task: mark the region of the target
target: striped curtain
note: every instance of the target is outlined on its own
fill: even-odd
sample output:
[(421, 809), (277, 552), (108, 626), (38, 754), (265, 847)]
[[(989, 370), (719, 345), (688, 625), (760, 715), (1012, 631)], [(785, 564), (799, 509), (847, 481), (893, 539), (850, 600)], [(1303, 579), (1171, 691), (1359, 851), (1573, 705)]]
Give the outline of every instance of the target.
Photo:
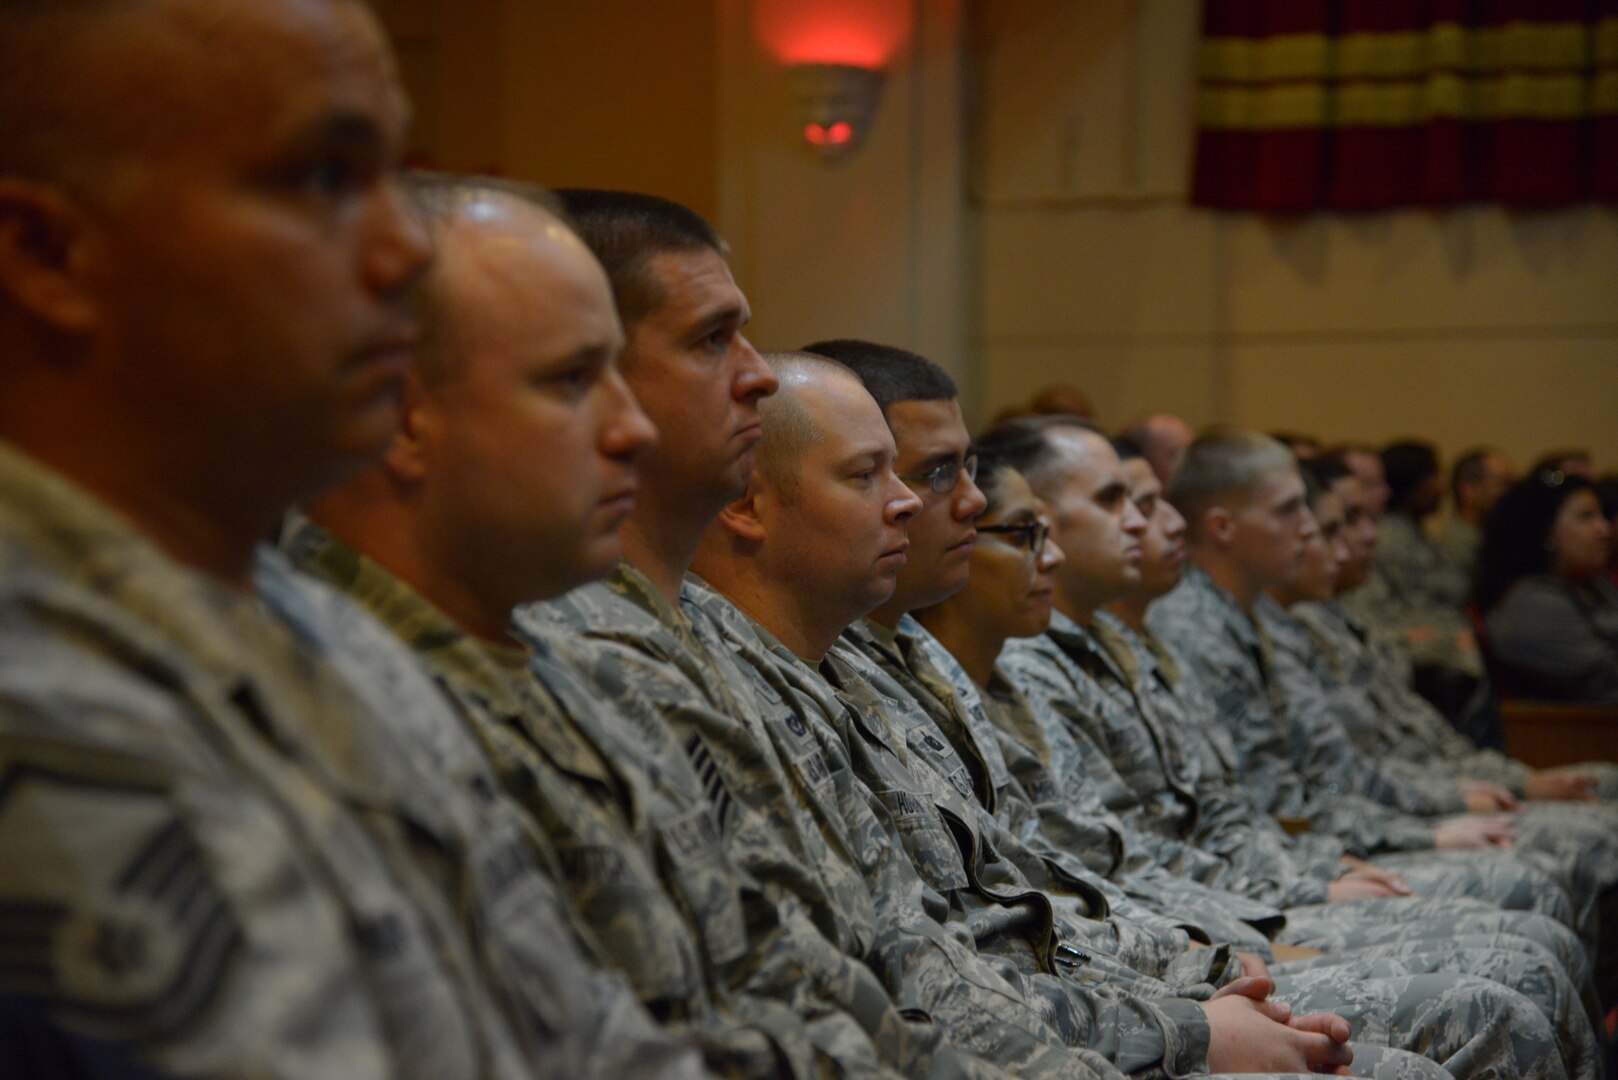
[(1399, 206), (1489, 202), (1529, 207), (1618, 198), (1618, 0), (1204, 0), (1193, 202), (1208, 208), (1272, 212), (1361, 211)]

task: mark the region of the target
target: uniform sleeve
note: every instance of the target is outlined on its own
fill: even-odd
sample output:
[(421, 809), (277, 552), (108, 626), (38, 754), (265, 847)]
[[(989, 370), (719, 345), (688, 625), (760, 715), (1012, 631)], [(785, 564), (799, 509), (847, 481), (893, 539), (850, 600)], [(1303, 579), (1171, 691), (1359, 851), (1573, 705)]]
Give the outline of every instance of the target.
[(356, 963), (345, 914), (325, 893), (278, 813), (254, 794), (252, 780), (188, 759), (142, 731), (184, 719), (165, 715), (160, 696), (101, 684), (81, 668), (72, 694), (39, 693), (7, 679), (0, 689), (0, 866), (0, 938), (0, 992), (35, 999), (65, 1031), (128, 1046), (141, 1061), (178, 1076), (309, 1077), (385, 1077), (395, 1070)]

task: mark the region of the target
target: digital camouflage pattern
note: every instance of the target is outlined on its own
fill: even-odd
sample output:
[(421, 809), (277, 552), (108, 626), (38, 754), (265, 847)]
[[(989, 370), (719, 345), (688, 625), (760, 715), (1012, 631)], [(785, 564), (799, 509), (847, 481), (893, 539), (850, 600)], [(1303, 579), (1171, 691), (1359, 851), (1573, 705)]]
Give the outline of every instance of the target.
[[(1420, 524), (1401, 514), (1390, 512), (1383, 517), (1379, 527), (1374, 567), (1370, 580), (1353, 594), (1352, 604), (1378, 635), (1391, 642), (1404, 642), (1416, 664), (1448, 667), (1480, 678), (1483, 673), (1481, 654), (1471, 639), (1471, 627), (1463, 611), (1470, 588), (1466, 574), (1427, 537)], [(1427, 632), (1411, 637), (1409, 631), (1423, 627)]]
[(1542, 870), (1504, 854), (1472, 851), (1431, 852), (1415, 859), (1382, 852), (1430, 851), (1433, 841), (1431, 823), (1348, 791), (1334, 780), (1322, 791), (1299, 772), (1293, 760), (1298, 750), (1274, 670), (1273, 648), (1250, 617), (1206, 574), (1193, 566), (1176, 589), (1152, 605), (1146, 618), (1154, 633), (1186, 657), (1235, 743), (1240, 774), (1247, 788), (1264, 796), (1264, 809), (1279, 816), (1307, 819), (1313, 829), (1346, 838), (1354, 855), (1379, 854), (1378, 863), (1400, 870), (1420, 896), (1474, 896), (1506, 909), (1545, 913), (1573, 927), (1576, 913), (1566, 893)]
[[(1542, 1070), (1556, 1076), (1567, 1062), (1569, 1075), (1592, 1077), (1597, 1063), (1592, 1034), (1575, 992), (1553, 957), (1538, 954), (1537, 946), (1500, 940), (1474, 943), (1481, 951), (1475, 956), (1446, 942), (1441, 953), (1428, 954), (1425, 946), (1384, 947), (1364, 955), (1318, 960), (1297, 977), (1276, 968), (1278, 994), (1303, 1011), (1332, 1010), (1348, 1019), (1357, 1037), (1429, 1053), (1470, 1076)], [(961, 771), (930, 737), (937, 733), (917, 720), (926, 712), (867, 655), (879, 639), (866, 622), (850, 629), (821, 666), (855, 716), (872, 717), (871, 728), (904, 733), (904, 739), (888, 739), (895, 758), (908, 746), (914, 762), (929, 761), (939, 776), (959, 778)], [(1527, 1046), (1479, 1045), (1472, 1032), (1454, 1022), (1457, 1014), (1473, 1019), (1481, 1008), (1535, 1033), (1537, 1039)], [(949, 788), (966, 793), (958, 779), (949, 784), (934, 782), (926, 788), (957, 837), (973, 829), (970, 798), (963, 808)], [(981, 834), (960, 848), (967, 858), (991, 850)], [(967, 863), (967, 874), (980, 891), (984, 890), (984, 870)], [(1545, 1019), (1554, 1014), (1568, 1034), (1565, 1048), (1557, 1042), (1558, 1032)], [(899, 637), (925, 634), (921, 627), (911, 625)], [(1469, 968), (1484, 972), (1498, 983), (1471, 976)], [(924, 776), (926, 769), (917, 767), (909, 775)]]
[[(818, 936), (807, 926), (807, 943), (774, 921), (768, 904), (728, 861), (700, 782), (680, 752), (655, 754), (619, 711), (587, 697), (572, 672), (552, 659), (543, 643), (530, 641), (533, 651), (479, 642), (388, 571), (306, 520), (289, 527), (282, 544), (300, 567), (323, 578), (370, 611), (416, 654), (491, 760), (506, 790), (521, 802), (555, 851), (574, 905), (608, 962), (627, 976), (652, 1014), (697, 1038), (711, 1067), (730, 1076), (816, 1076), (825, 1057), (847, 1075), (880, 1075), (870, 1041), (851, 1019), (814, 998), (797, 943), (810, 952)], [(752, 904), (752, 926), (743, 914), (744, 892)]]
[[(64, 1028), (132, 1045), (142, 1059), (173, 1075), (448, 1078), (553, 1076), (697, 1077), (705, 1074), (693, 1049), (656, 1029), (622, 981), (600, 975), (577, 944), (564, 906), (501, 800), (469, 800), (445, 781), (425, 733), (369, 710), (338, 671), (327, 639), (314, 630), (331, 618), (382, 634), (351, 606), (289, 588), (281, 614), (173, 562), (91, 498), (9, 449), (0, 447), (0, 823), (0, 914), (10, 946), (0, 956), (0, 992), (40, 999)], [(271, 556), (260, 573), (284, 581), (293, 575)], [(476, 757), (461, 746), (437, 744), (456, 762)], [(425, 712), (436, 711), (431, 687), (419, 683)]]
[[(1037, 753), (1018, 743), (992, 721), (984, 699), (960, 665), (921, 624), (906, 615), (893, 634), (869, 620), (849, 630), (844, 642), (861, 651), (925, 710), (964, 761), (986, 759), (994, 763), (983, 784), (974, 784), (974, 796), (1019, 843), (1053, 868), (1049, 876), (1031, 871), (1030, 878), (1058, 890), (1063, 874), (1079, 877), (1104, 893), (1114, 914), (1129, 923), (1185, 928), (1203, 941), (1218, 940), (1268, 956), (1269, 937), (1284, 921), (1278, 909), (1215, 890), (1163, 866), (1128, 824), (1116, 817), (1098, 791), (1109, 779), (1098, 776), (1096, 785), (1064, 790)], [(1161, 957), (1142, 963), (1122, 954), (1138, 970), (1151, 970)], [(1171, 955), (1185, 946), (1178, 934), (1167, 942)], [(1105, 846), (1090, 841), (1097, 832), (1105, 836)], [(1013, 847), (1007, 856), (1019, 861), (1020, 849)]]
[[(1458, 897), (1361, 900), (1343, 904), (1285, 903), (1288, 923), (1279, 940), (1332, 951), (1417, 939), (1441, 940), (1457, 933), (1509, 933), (1543, 942), (1562, 960), (1577, 983), (1589, 964), (1567, 930), (1545, 916), (1503, 911), (1493, 904)], [(1137, 684), (1136, 698), (1160, 721), (1164, 738), (1181, 746), (1185, 760), (1203, 785), (1214, 785), (1222, 797), (1239, 802), (1250, 798), (1234, 775), (1234, 751), (1206, 696), (1173, 651), (1148, 632), (1143, 637), (1104, 613), (1095, 621), (1095, 637)], [(1319, 833), (1289, 837), (1254, 802), (1249, 811), (1251, 842), (1229, 844), (1219, 853), (1234, 861), (1277, 849), (1295, 856), (1322, 885), (1340, 874), (1342, 845)], [(1149, 795), (1160, 783), (1148, 768), (1130, 772), (1128, 782)], [(1278, 864), (1268, 858), (1263, 865), (1271, 873)]]
[[(1574, 964), (1579, 951), (1566, 934), (1531, 917), (1515, 914), (1505, 919), (1493, 905), (1436, 900), (1387, 899), (1325, 905), (1325, 884), (1344, 869), (1334, 862), (1314, 861), (1307, 875), (1293, 858), (1294, 845), (1230, 777), (1218, 751), (1187, 751), (1187, 715), (1176, 706), (1176, 694), (1152, 651), (1131, 649), (1132, 633), (1108, 614), (1097, 615), (1094, 635), (1058, 612), (1047, 634), (1007, 644), (1000, 670), (1024, 697), (1022, 706), (1008, 693), (1003, 714), (1027, 710), (1051, 747), (1057, 774), (1076, 790), (1100, 777), (1099, 788), (1109, 793), (1109, 808), (1140, 834), (1166, 839), (1153, 847), (1177, 872), (1201, 874), (1210, 859), (1221, 866), (1205, 883), (1282, 901), (1289, 922), (1280, 939), (1337, 951), (1419, 938), (1438, 939), (1469, 931), (1496, 933), (1513, 924), (1549, 939)], [(1204, 834), (1211, 838), (1213, 851), (1201, 852), (1192, 842)], [(1199, 851), (1199, 861), (1180, 858), (1186, 847)], [(1204, 813), (1203, 793), (1213, 810)]]
[[(1530, 999), (1547, 1016), (1553, 1017), (1565, 1060), (1585, 1070), (1594, 1058), (1593, 1033), (1576, 988), (1555, 952), (1511, 931), (1528, 923), (1536, 933), (1547, 935), (1577, 956), (1581, 951), (1562, 926), (1468, 902), (1401, 899), (1303, 907), (1303, 932), (1285, 934), (1290, 943), (1329, 949), (1328, 957), (1273, 967), (1281, 997), (1298, 995), (1298, 979), (1313, 989), (1349, 1001), (1365, 979), (1444, 973), (1488, 978)], [(1071, 620), (1058, 615), (1046, 636), (1012, 644), (1000, 661), (1012, 680), (998, 684), (1000, 716), (1022, 716), (1009, 729), (1038, 728), (1049, 746), (1065, 745), (1091, 765), (1074, 762), (1069, 778), (1079, 787), (1109, 763), (1087, 729), (1114, 746), (1127, 742), (1130, 716), (1140, 716), (1127, 675), (1085, 630)], [(1142, 810), (1139, 798), (1114, 807), (1138, 819)], [(1045, 708), (1032, 707), (1011, 682), (1027, 686)], [(1166, 746), (1175, 741), (1166, 724), (1151, 741)], [(1134, 756), (1138, 773), (1148, 772), (1143, 754)], [(1111, 791), (1125, 786), (1116, 775), (1105, 781)], [(1109, 716), (1110, 730), (1101, 730), (1095, 716)], [(1115, 640), (1128, 629), (1111, 621)], [(1170, 818), (1183, 821), (1188, 815), (1177, 807)], [(1168, 786), (1160, 775), (1153, 790)], [(1249, 807), (1247, 816), (1263, 818)]]
[[(1299, 604), (1292, 612), (1310, 630), (1330, 667), (1332, 692), (1341, 706), (1340, 718), (1357, 746), (1389, 769), (1401, 769), (1418, 782), (1435, 773), (1498, 783), (1523, 798), (1526, 781), (1534, 769), (1496, 750), (1479, 748), (1459, 732), (1412, 687), (1408, 655), (1400, 647), (1379, 640), (1339, 602)], [(1597, 777), (1597, 793), (1603, 801), (1618, 801), (1618, 766), (1610, 762), (1589, 762), (1569, 767)]]
[(1154, 633), (1187, 660), (1235, 745), (1238, 771), (1248, 789), (1265, 794), (1265, 810), (1280, 817), (1306, 819), (1312, 830), (1342, 836), (1356, 855), (1393, 851), (1431, 849), (1433, 841), (1428, 825), (1341, 791), (1315, 791), (1291, 768), (1289, 735), (1280, 720), (1281, 704), (1270, 673), (1268, 646), (1247, 614), (1201, 570), (1190, 566), (1179, 586), (1150, 607), (1146, 621)]
[(1337, 782), (1342, 788), (1408, 814), (1430, 816), (1467, 813), (1467, 804), (1452, 777), (1436, 777), (1426, 784), (1413, 783), (1405, 776), (1383, 770), (1375, 759), (1363, 753), (1346, 734), (1339, 704), (1328, 685), (1329, 662), (1305, 626), (1271, 597), (1261, 596), (1253, 611), (1270, 650), (1271, 668), (1288, 725), (1294, 766), (1303, 778), (1314, 783)]
[[(1366, 695), (1342, 693), (1328, 656), (1301, 620), (1271, 601), (1258, 608), (1262, 626), (1273, 647), (1275, 675), (1295, 731), (1298, 770), (1308, 778), (1340, 777), (1343, 783), (1381, 803), (1416, 813), (1443, 813), (1443, 809), (1421, 809), (1462, 801), (1456, 788), (1457, 774), (1452, 770), (1427, 770), (1425, 775), (1414, 775), (1412, 770), (1391, 768), (1360, 748), (1348, 733), (1349, 724), (1376, 726), (1376, 718), (1354, 715), (1369, 699)], [(1529, 808), (1513, 818), (1518, 837), (1512, 854), (1554, 878), (1575, 904), (1574, 925), (1590, 947), (1599, 939), (1600, 897), (1618, 885), (1618, 808), (1608, 806), (1544, 805)]]
[[(681, 608), (671, 608), (640, 573), (625, 562), (605, 581), (519, 612), (518, 623), (532, 631), (562, 631), (554, 641), (598, 693), (632, 709), (648, 710), (668, 725), (701, 776), (729, 851), (780, 904), (798, 903), (849, 958), (864, 962), (880, 981), (875, 995), (864, 981), (849, 985), (854, 1015), (876, 1014), (869, 1025), (886, 1027), (895, 1010), (919, 1022), (901, 1026), (907, 1047), (896, 1055), (910, 1075), (990, 1075), (1001, 1069), (1026, 1077), (1117, 1076), (1116, 1070), (1100, 1056), (1067, 1046), (1036, 1000), (934, 917), (948, 906), (928, 889), (893, 839), (893, 823), (875, 797), (859, 783), (835, 744), (817, 736), (796, 700), (746, 662), (704, 609), (712, 604), (730, 607), (709, 590), (689, 583)], [(738, 826), (757, 822), (756, 833)]]

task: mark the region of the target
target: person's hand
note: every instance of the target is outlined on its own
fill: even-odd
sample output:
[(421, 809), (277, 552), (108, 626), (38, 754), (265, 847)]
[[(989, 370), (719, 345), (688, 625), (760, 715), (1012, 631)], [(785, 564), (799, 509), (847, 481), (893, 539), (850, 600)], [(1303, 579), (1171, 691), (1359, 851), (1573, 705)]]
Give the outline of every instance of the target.
[(1422, 646), (1437, 640), (1438, 634), (1432, 627), (1424, 625), (1409, 627), (1402, 635), (1406, 643), (1412, 646)]
[(1515, 833), (1506, 819), (1487, 816), (1465, 816), (1446, 821), (1432, 830), (1435, 849), (1444, 850), (1509, 849), (1516, 840)]
[(1322, 1073), (1346, 1076), (1353, 1052), (1346, 1045), (1349, 1033), (1347, 1021), (1325, 1013), (1293, 1018), (1286, 1003), (1267, 1000), (1275, 985), (1269, 978), (1241, 978), (1224, 987), (1202, 1006), (1210, 1023), (1208, 1066), (1211, 1073), (1247, 1072)]
[(1591, 802), (1596, 801), (1596, 789), (1597, 781), (1594, 776), (1571, 769), (1540, 770), (1528, 777), (1525, 783), (1525, 794), (1528, 799)]
[(1255, 953), (1237, 951), (1235, 955), (1239, 962), (1244, 977), (1269, 977), (1269, 970), (1263, 958)]
[(1327, 885), (1328, 902), (1336, 903), (1368, 899), (1376, 899), (1408, 895), (1408, 891), (1401, 893), (1387, 883), (1376, 879), (1362, 876), (1355, 871)]
[(1456, 787), (1465, 800), (1469, 810), (1475, 813), (1489, 813), (1498, 811), (1513, 812), (1519, 810), (1519, 804), (1509, 790), (1487, 781), (1475, 780), (1462, 780), (1457, 783)]
[(1401, 874), (1395, 871), (1361, 860), (1354, 860), (1358, 864), (1354, 869), (1351, 876), (1363, 878), (1380, 882), (1393, 889), (1396, 894), (1402, 896), (1411, 896), (1413, 892)]
[(1291, 945), (1277, 942), (1270, 945), (1276, 964), (1315, 959), (1324, 955), (1322, 950), (1296, 945)]

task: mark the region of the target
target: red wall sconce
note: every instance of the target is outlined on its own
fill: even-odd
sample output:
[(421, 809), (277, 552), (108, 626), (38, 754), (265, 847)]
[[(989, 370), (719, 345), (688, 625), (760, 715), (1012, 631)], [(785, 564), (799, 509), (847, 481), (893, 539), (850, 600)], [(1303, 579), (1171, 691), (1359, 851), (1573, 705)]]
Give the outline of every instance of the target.
[(754, 9), (755, 28), (765, 49), (787, 68), (788, 84), (794, 100), (802, 145), (825, 160), (847, 160), (864, 143), (880, 103), (885, 67), (910, 35), (912, 21), (911, 0), (757, 0)]

